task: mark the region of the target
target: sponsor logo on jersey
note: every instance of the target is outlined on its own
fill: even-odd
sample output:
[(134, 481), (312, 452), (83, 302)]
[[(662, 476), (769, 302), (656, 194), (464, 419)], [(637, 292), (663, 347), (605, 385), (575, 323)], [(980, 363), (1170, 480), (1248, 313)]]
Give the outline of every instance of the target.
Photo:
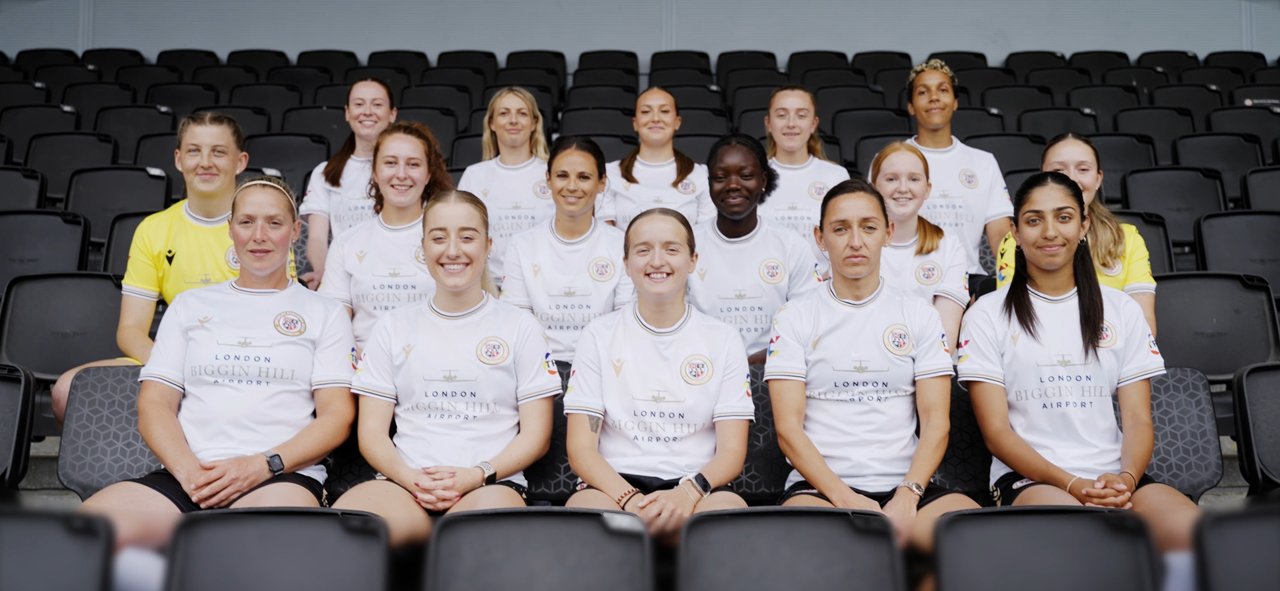
[(965, 347), (971, 342), (968, 340), (958, 340), (957, 352), (958, 354), (957, 363), (961, 363), (967, 360), (970, 356), (964, 352)]
[(944, 330), (944, 332), (940, 333), (940, 340), (942, 348), (946, 354), (950, 354), (951, 352), (949, 347), (947, 335)]
[(821, 200), (829, 190), (827, 184), (820, 181), (813, 181), (808, 188), (808, 193), (811, 198), (817, 200)]
[(620, 358), (615, 358), (612, 362), (612, 366), (616, 377), (620, 376), (624, 364), (624, 360)]
[(359, 371), (359, 363), (361, 356), (359, 350), (353, 346), (349, 354), (349, 358), (353, 369)]
[(1101, 348), (1108, 348), (1115, 345), (1117, 339), (1116, 330), (1110, 322), (1104, 320), (1104, 321), (1099, 331), (1099, 341), (1098, 346)]
[(958, 177), (961, 184), (968, 189), (974, 189), (978, 188), (979, 182), (978, 176), (972, 169), (965, 168), (960, 171)]
[(482, 339), (477, 347), (476, 353), (479, 360), (488, 365), (496, 365), (505, 361), (508, 357), (510, 352), (508, 344), (502, 339), (496, 336)]
[(769, 284), (779, 284), (785, 277), (785, 268), (782, 262), (771, 258), (762, 262), (759, 269), (760, 278), (765, 282)]
[(426, 260), (425, 253), (423, 247), (420, 245), (416, 247), (414, 254), (414, 258), (419, 264), (426, 265)]
[(712, 377), (714, 372), (711, 360), (703, 355), (695, 354), (686, 358), (681, 365), (681, 376), (684, 381), (691, 385), (702, 385), (707, 383)]
[(942, 278), (942, 273), (937, 263), (933, 261), (924, 261), (915, 269), (915, 278), (919, 284), (929, 286), (937, 284)]
[(883, 343), (886, 349), (891, 353), (895, 355), (902, 356), (908, 355), (912, 348), (909, 334), (906, 327), (901, 324), (893, 324), (886, 329), (883, 335)]
[(362, 264), (367, 255), (367, 252), (363, 250), (357, 250), (354, 254), (359, 264)]
[(228, 266), (233, 270), (240, 270), (240, 261), (235, 252), (234, 246), (229, 246), (226, 251), (225, 256), (225, 260)]
[(548, 375), (554, 377), (558, 377), (559, 375), (558, 369), (555, 361), (551, 357), (549, 350), (544, 357), (544, 362)]
[(295, 337), (300, 336), (306, 332), (306, 325), (305, 321), (301, 315), (295, 312), (289, 311), (285, 311), (277, 315), (274, 319), (273, 324), (275, 329), (281, 334), (286, 336)]
[(537, 198), (542, 199), (549, 199), (551, 196), (551, 191), (544, 178), (535, 182), (532, 188), (533, 195)]
[(752, 385), (750, 377), (750, 373), (748, 371), (744, 384), (744, 394), (747, 399), (752, 399)]
[(175, 251), (168, 249), (165, 254), (164, 257), (168, 265), (172, 265), (174, 259), (176, 255)]
[(686, 179), (677, 186), (677, 191), (684, 195), (692, 195), (697, 192), (697, 187), (695, 183), (688, 179)]
[(588, 272), (592, 279), (598, 282), (606, 282), (612, 279), (615, 272), (615, 268), (613, 263), (610, 259), (603, 257), (597, 257), (590, 261), (588, 267)]
[(774, 334), (770, 340), (768, 345), (767, 352), (767, 357), (773, 357), (777, 355), (779, 351), (776, 347), (776, 345), (781, 339), (781, 335)]

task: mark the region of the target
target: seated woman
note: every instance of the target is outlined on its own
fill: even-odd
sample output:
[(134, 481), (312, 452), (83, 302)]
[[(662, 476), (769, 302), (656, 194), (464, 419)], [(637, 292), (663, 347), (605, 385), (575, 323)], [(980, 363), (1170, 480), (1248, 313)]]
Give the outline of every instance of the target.
[(320, 506), (326, 469), (318, 463), (347, 436), (355, 411), (349, 387), (352, 371), (349, 355), (352, 342), (350, 319), (340, 305), (292, 281), (288, 270), (291, 249), (301, 230), (293, 196), (281, 179), (262, 177), (244, 183), (233, 195), (229, 233), (241, 265), (238, 278), (221, 284), (185, 292), (174, 300), (161, 323), (150, 359), (142, 370), (138, 407), (138, 431), (165, 468), (142, 477), (111, 485), (84, 501), (83, 510), (106, 515), (114, 524), (118, 546), (162, 547), (181, 513), (221, 507)]
[(624, 245), (626, 271), (637, 288), (635, 303), (593, 321), (581, 335), (565, 401), (568, 422), (567, 445), (570, 464), (582, 481), (566, 506), (627, 511), (637, 514), (653, 534), (671, 542), (693, 512), (745, 507), (745, 501), (725, 487), (742, 472), (754, 409), (747, 383), (746, 352), (736, 330), (686, 303), (686, 284), (697, 263), (694, 234), (685, 217), (674, 209), (654, 208), (637, 215), (626, 231)]
[(380, 135), (373, 148), (373, 181), (371, 191), (375, 218), (360, 223), (334, 240), (329, 249), (326, 277), (318, 292), (342, 303), (352, 316), (356, 348), (362, 349), (378, 319), (387, 312), (403, 306), (417, 304), (429, 297), (435, 288), (422, 254), (422, 210), (431, 196), (451, 188), (452, 181), (435, 137), (426, 126), (418, 122), (407, 121), (394, 123)]
[[(983, 436), (994, 457), (989, 478), (1000, 505), (1084, 505), (1135, 510), (1147, 523), (1158, 547), (1165, 551), (1189, 549), (1199, 510), (1187, 497), (1145, 474), (1153, 449), (1150, 378), (1164, 373), (1164, 363), (1139, 305), (1121, 291), (1099, 285), (1087, 235), (1091, 222), (1080, 185), (1065, 174), (1046, 172), (1030, 176), (1014, 196), (1015, 265), (1011, 284), (979, 299), (965, 316), (959, 351), (959, 379), (967, 384)], [(1119, 425), (1112, 402), (1119, 402)]]
[(301, 278), (311, 289), (316, 289), (322, 282), (327, 262), (330, 239), (340, 237), (349, 230), (374, 217), (370, 183), (374, 145), (381, 133), (395, 121), (397, 113), (393, 90), (384, 82), (370, 77), (351, 84), (343, 114), (352, 131), (330, 159), (317, 165), (312, 171), (300, 210), (308, 223), (307, 258), (313, 269)]
[[(562, 392), (557, 372), (549, 357), (543, 329), (527, 312), (494, 299), (486, 263), (491, 247), (486, 208), (477, 196), (461, 191), (446, 191), (431, 198), (423, 214), (425, 260), (437, 289), (427, 302), (390, 311), (379, 320), (366, 344), (352, 390), (361, 397), (358, 424), (360, 451), (379, 476), (350, 489), (335, 502), (334, 508), (369, 511), (386, 518), (392, 546), (424, 541), (429, 535), (433, 518), (448, 512), (524, 506), (525, 481), (521, 472), (549, 449), (554, 396)], [(393, 419), (397, 428), (394, 438), (388, 435)]]
[(954, 350), (963, 312), (970, 299), (964, 249), (955, 239), (918, 213), (932, 190), (927, 159), (919, 149), (907, 142), (895, 142), (882, 149), (872, 161), (870, 179), (885, 200), (889, 220), (893, 225), (893, 232), (883, 252), (882, 274), (891, 286), (929, 301), (938, 312), (948, 337), (948, 350)]
[(788, 301), (819, 288), (820, 282), (816, 269), (817, 264), (808, 243), (759, 214), (759, 207), (770, 198), (778, 176), (768, 164), (764, 147), (756, 139), (740, 134), (722, 137), (711, 149), (707, 162), (711, 198), (717, 209), (716, 218), (695, 228), (696, 242), (701, 246), (696, 273), (690, 277), (690, 293), (694, 304), (702, 311), (736, 328), (743, 339), (751, 365), (763, 364), (775, 312)]
[[(1157, 331), (1155, 310), (1156, 288), (1150, 264), (1149, 252), (1141, 235), (1134, 225), (1120, 223), (1098, 197), (1103, 181), (1100, 157), (1096, 148), (1087, 137), (1068, 133), (1053, 138), (1042, 152), (1042, 170), (1060, 172), (1070, 177), (1079, 185), (1085, 200), (1086, 214), (1090, 221), (1086, 236), (1094, 263), (1098, 282), (1102, 285), (1123, 291), (1138, 303), (1154, 335)], [(997, 265), (997, 286), (1004, 286), (1010, 282), (1015, 270), (1015, 240), (1012, 233), (1006, 234), (999, 247)]]
[(857, 179), (836, 184), (824, 197), (815, 237), (832, 261), (832, 278), (825, 288), (788, 304), (777, 316), (764, 376), (769, 385), (779, 445), (794, 468), (781, 502), (786, 506), (834, 507), (881, 512), (892, 522), (899, 542), (927, 552), (932, 550), (934, 523), (946, 512), (979, 507), (966, 496), (929, 483), (948, 446), (951, 362), (940, 318), (928, 301), (896, 290), (881, 277), (881, 251), (893, 232), (882, 196), (867, 182)]
[(601, 219), (620, 228), (629, 228), (630, 221), (643, 211), (653, 208), (664, 207), (679, 211), (693, 226), (714, 218), (715, 210), (709, 198), (705, 182), (706, 168), (675, 148), (674, 137), (682, 123), (675, 97), (662, 88), (652, 87), (638, 94), (632, 125), (637, 134), (638, 146), (620, 161), (610, 162), (607, 167), (609, 182), (606, 192), (597, 204), (597, 213)]
[(505, 276), (502, 281), (502, 300), (519, 307), (529, 309), (544, 327), (551, 347), (551, 357), (567, 375), (581, 331), (595, 318), (623, 307), (634, 298), (634, 288), (630, 279), (622, 270), (623, 232), (612, 225), (596, 222), (594, 204), (606, 185), (604, 156), (597, 144), (587, 137), (562, 136), (554, 143), (546, 173), (546, 179), (555, 208), (555, 217), (511, 238), (505, 256)]

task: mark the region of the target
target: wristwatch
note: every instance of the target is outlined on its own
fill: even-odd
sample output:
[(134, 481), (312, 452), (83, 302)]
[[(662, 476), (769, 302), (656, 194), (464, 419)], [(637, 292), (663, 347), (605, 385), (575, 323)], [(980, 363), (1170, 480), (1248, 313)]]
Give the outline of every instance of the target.
[(707, 478), (700, 472), (685, 477), (680, 480), (685, 481), (690, 481), (698, 491), (702, 497), (704, 497), (711, 493), (711, 486)]
[(922, 497), (925, 491), (924, 487), (918, 483), (910, 481), (905, 481), (898, 485), (907, 489), (918, 497)]
[(284, 473), (285, 469), (285, 465), (283, 460), (280, 455), (273, 450), (263, 453), (266, 458), (267, 465), (273, 476), (278, 476)]
[(491, 485), (495, 484), (497, 480), (496, 475), (496, 471), (489, 461), (483, 461), (478, 463), (475, 467), (480, 468), (484, 474), (483, 483), (485, 485)]

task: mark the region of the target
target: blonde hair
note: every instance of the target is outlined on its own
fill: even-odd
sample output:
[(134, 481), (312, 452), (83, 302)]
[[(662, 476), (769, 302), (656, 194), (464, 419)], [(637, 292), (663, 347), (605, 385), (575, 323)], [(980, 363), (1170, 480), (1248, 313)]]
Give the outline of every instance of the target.
[[(883, 164), (887, 157), (895, 153), (904, 152), (910, 153), (919, 159), (923, 166), (927, 181), (930, 176), (928, 160), (918, 148), (906, 142), (896, 141), (885, 146), (874, 158), (871, 165), (870, 180), (874, 184), (880, 173)], [(922, 216), (918, 216), (917, 233), (919, 238), (915, 251), (915, 255), (926, 255), (934, 252), (939, 248), (941, 239), (945, 236), (945, 231)]]
[[(472, 206), (480, 215), (486, 241), (489, 237), (489, 218), (487, 208), (482, 200), (474, 194), (466, 191), (449, 189), (435, 194), (428, 200), (423, 210), (423, 219), (424, 231), (429, 212), (437, 205), (445, 203), (460, 203)], [(498, 297), (499, 293), (488, 266), (487, 257), (482, 270), (482, 279), (481, 288), (494, 297)]]
[[(813, 108), (813, 116), (817, 120), (817, 111), (815, 95), (807, 89), (798, 85), (787, 85), (778, 88), (771, 93), (768, 103), (769, 107), (766, 117), (772, 118), (773, 102), (780, 93), (790, 91), (801, 92), (808, 97)], [(807, 141), (807, 150), (810, 155), (822, 160), (827, 160), (822, 139), (816, 128)], [(772, 135), (766, 128), (766, 147), (768, 158), (774, 158), (777, 154), (777, 146)]]
[[(1095, 265), (1102, 270), (1108, 269), (1124, 259), (1124, 235), (1119, 221), (1104, 204), (1100, 189), (1086, 208), (1086, 214), (1090, 222), (1090, 226), (1086, 234)], [(1072, 140), (1080, 142), (1091, 150), (1098, 172), (1102, 173), (1102, 165), (1098, 151), (1091, 141), (1087, 138), (1068, 132), (1055, 137), (1050, 140), (1042, 153), (1042, 167), (1049, 151), (1062, 142)]]
[(927, 71), (935, 71), (943, 73), (948, 77), (953, 88), (958, 87), (958, 81), (956, 75), (948, 65), (942, 60), (935, 58), (919, 64), (915, 65), (911, 70), (908, 76), (907, 83), (907, 88), (909, 92), (914, 93), (914, 82), (918, 75)]
[(292, 221), (298, 220), (299, 216), (296, 197), (285, 181), (278, 177), (266, 175), (258, 175), (247, 179), (236, 188), (232, 198), (231, 211), (232, 217), (234, 215), (238, 198), (244, 191), (255, 186), (260, 186), (275, 189), (287, 200)]
[(515, 96), (524, 102), (530, 113), (533, 130), (530, 140), (530, 147), (533, 155), (545, 161), (548, 157), (548, 144), (544, 133), (542, 117), (535, 98), (532, 94), (523, 88), (512, 86), (508, 86), (497, 91), (489, 101), (485, 118), (485, 124), (486, 128), (482, 139), (482, 152), (484, 161), (498, 156), (498, 145), (497, 134), (490, 127), (495, 116), (498, 102), (506, 96)]

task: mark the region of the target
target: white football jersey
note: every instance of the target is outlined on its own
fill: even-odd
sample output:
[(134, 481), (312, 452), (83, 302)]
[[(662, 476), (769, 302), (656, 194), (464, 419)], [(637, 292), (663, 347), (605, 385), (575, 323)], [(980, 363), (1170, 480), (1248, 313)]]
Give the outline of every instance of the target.
[(591, 228), (583, 237), (570, 241), (562, 238), (554, 231), (554, 220), (548, 220), (511, 238), (505, 256), (502, 299), (511, 304), (531, 311), (546, 331), (553, 359), (572, 363), (579, 334), (595, 318), (622, 307), (634, 299), (634, 287), (623, 266), (623, 232), (613, 226), (593, 221)]
[[(806, 396), (804, 431), (823, 456), (827, 466), (849, 486), (872, 492), (893, 490), (906, 476), (917, 447), (916, 380), (954, 375), (942, 325), (936, 310), (927, 302), (886, 285), (883, 279), (877, 291), (863, 301), (848, 301), (837, 297), (831, 285), (788, 304), (778, 313), (766, 361), (765, 379), (804, 381)], [(787, 479), (787, 487), (804, 479), (794, 469)]]
[(944, 236), (931, 254), (916, 255), (919, 235), (904, 244), (887, 243), (881, 251), (881, 274), (890, 286), (933, 303), (935, 296), (942, 296), (957, 303), (963, 308), (968, 306), (970, 295), (968, 285), (967, 258), (960, 244), (949, 236)]
[[(396, 309), (379, 320), (365, 349), (351, 387), (354, 393), (394, 404), (397, 430), (393, 440), (402, 459), (413, 469), (435, 466), (472, 466), (492, 459), (514, 439), (519, 430), (518, 405), (561, 393), (561, 383), (540, 325), (525, 311), (485, 296), (481, 303), (466, 312), (451, 314), (438, 310), (432, 302)], [(524, 485), (521, 472), (508, 478)]]
[(687, 177), (675, 187), (671, 186), (676, 177), (677, 166), (674, 158), (664, 163), (651, 163), (636, 157), (632, 175), (639, 183), (631, 183), (623, 178), (619, 161), (608, 163), (606, 169), (608, 185), (606, 190), (597, 201), (596, 216), (603, 221), (614, 221), (618, 228), (625, 230), (634, 217), (646, 210), (661, 207), (674, 209), (682, 213), (691, 225), (716, 218), (716, 210), (708, 193), (708, 171), (705, 165), (697, 163)]
[(778, 183), (776, 189), (760, 207), (760, 215), (779, 227), (785, 228), (800, 238), (811, 250), (815, 258), (822, 266), (824, 275), (830, 266), (829, 260), (817, 245), (814, 236), (814, 228), (818, 225), (822, 200), (825, 195), (832, 187), (850, 178), (848, 170), (835, 163), (810, 156), (809, 160), (800, 165), (787, 165), (770, 158), (769, 163), (778, 174)]
[[(1123, 292), (1105, 286), (1101, 288), (1104, 307), (1104, 319), (1096, 355), (1084, 356), (1076, 291), (1055, 298), (1030, 289), (1030, 300), (1038, 320), (1037, 339), (1026, 334), (1013, 316), (1006, 315), (1003, 308), (1008, 286), (980, 298), (964, 316), (958, 350), (959, 381), (983, 381), (1003, 387), (1008, 398), (1010, 427), (1048, 461), (1069, 472), (1088, 478), (1121, 470), (1121, 435), (1112, 402), (1118, 387), (1164, 374), (1164, 362), (1139, 305)], [(992, 459), (990, 483), (1012, 470), (997, 458)]]
[(820, 287), (820, 280), (812, 254), (808, 247), (792, 234), (761, 217), (755, 230), (746, 236), (734, 239), (727, 238), (718, 230), (714, 219), (697, 227), (695, 233), (698, 256), (697, 268), (689, 280), (691, 300), (702, 311), (738, 329), (749, 354), (766, 349), (775, 312), (786, 302)]
[(482, 199), (488, 210), (489, 234), (493, 241), (493, 256), (490, 261), (490, 270), (494, 277), (500, 279), (504, 273), (501, 256), (505, 251), (506, 242), (513, 236), (534, 226), (546, 219), (553, 217), (555, 208), (547, 182), (547, 161), (532, 156), (527, 162), (513, 166), (504, 165), (497, 157), (468, 166), (458, 184), (458, 189), (473, 193)]
[[(333, 387), (349, 387), (353, 370), (351, 323), (343, 306), (292, 281), (284, 290), (255, 290), (240, 288), (234, 280), (218, 285), (186, 291), (176, 297), (161, 321), (150, 359), (141, 371), (140, 380), (155, 381), (184, 392), (178, 416), (187, 444), (202, 462), (263, 453), (290, 440), (314, 420), (314, 390)], [(322, 465), (313, 465), (296, 471), (323, 483), (326, 473)]]
[(328, 252), (324, 278), (318, 292), (342, 303), (353, 312), (353, 326), (357, 347), (363, 347), (377, 321), (384, 313), (403, 306), (422, 302), (434, 293), (435, 284), (426, 267), (422, 243), (423, 232), (421, 217), (408, 225), (396, 227), (388, 226), (379, 214), (334, 240)]
[(316, 214), (326, 216), (329, 220), (331, 236), (335, 238), (342, 235), (348, 230), (374, 217), (373, 207), (374, 201), (371, 195), (372, 158), (359, 158), (352, 155), (347, 162), (340, 179), (341, 183), (340, 187), (333, 187), (326, 182), (323, 175), (324, 166), (328, 163), (321, 163), (312, 170), (304, 196), (299, 208), (299, 214), (304, 215)]
[(1003, 175), (995, 158), (989, 153), (966, 145), (953, 137), (951, 146), (944, 149), (933, 149), (920, 146), (913, 138), (907, 142), (921, 150), (928, 162), (932, 189), (919, 214), (941, 227), (947, 235), (958, 238), (968, 260), (969, 273), (985, 274), (979, 256), (981, 243), (986, 240), (985, 224), (1003, 218), (1012, 218), (1014, 213)]
[(582, 334), (564, 402), (566, 414), (586, 414), (603, 419), (599, 445), (600, 453), (618, 473), (673, 479), (698, 472), (713, 458), (716, 446), (714, 422), (725, 420), (754, 420), (754, 409), (748, 381), (746, 354), (735, 329), (687, 305), (685, 316), (672, 328), (656, 329), (642, 320), (635, 304), (594, 320)]

